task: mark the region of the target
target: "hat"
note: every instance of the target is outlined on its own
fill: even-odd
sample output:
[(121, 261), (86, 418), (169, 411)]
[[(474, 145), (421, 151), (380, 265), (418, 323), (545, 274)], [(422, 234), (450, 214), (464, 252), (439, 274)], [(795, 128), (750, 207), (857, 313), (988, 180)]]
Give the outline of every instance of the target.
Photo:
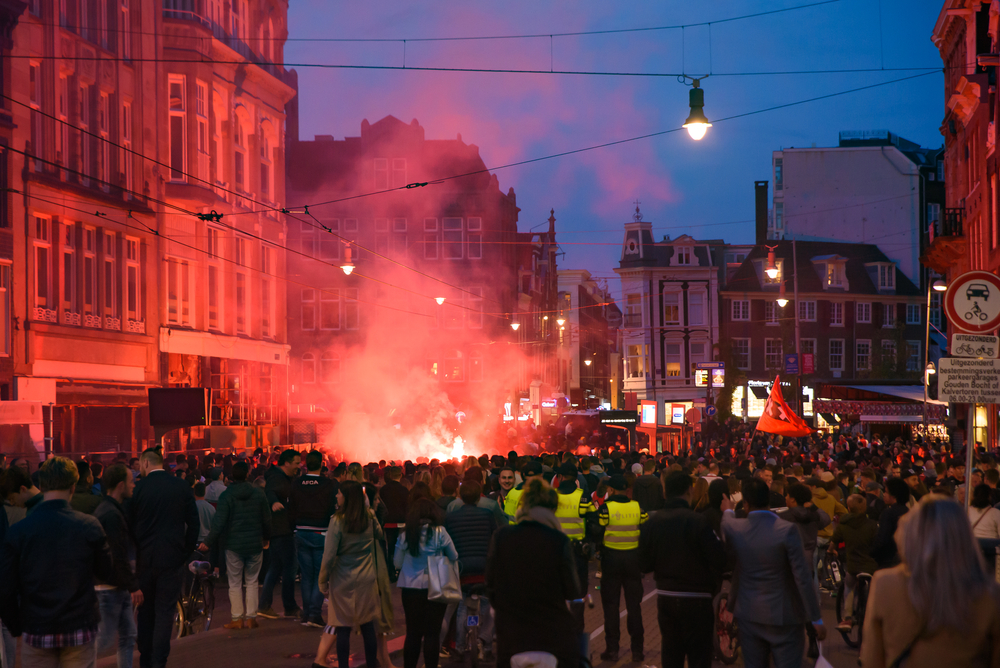
[(777, 464), (776, 459), (772, 458), (768, 458), (765, 462), (765, 465), (770, 465), (772, 466)]
[(557, 472), (562, 478), (567, 479), (575, 479), (577, 475), (577, 469), (572, 463), (566, 463), (557, 468)]
[(915, 476), (918, 476), (918, 473), (911, 468), (903, 468), (900, 472), (900, 478), (904, 479)]
[(835, 475), (829, 471), (823, 471), (819, 477), (821, 481), (825, 483), (835, 481)]
[(637, 476), (642, 475), (643, 471), (643, 464), (636, 463), (631, 466), (631, 472)]
[(523, 474), (525, 477), (536, 476), (542, 474), (543, 470), (542, 465), (538, 462), (529, 462), (523, 470)]
[(609, 487), (617, 491), (624, 491), (626, 488), (626, 482), (624, 476), (620, 475), (612, 475), (609, 480)]
[(865, 487), (866, 491), (870, 492), (878, 490), (881, 490), (881, 486), (876, 482), (872, 481), (872, 482), (867, 483)]

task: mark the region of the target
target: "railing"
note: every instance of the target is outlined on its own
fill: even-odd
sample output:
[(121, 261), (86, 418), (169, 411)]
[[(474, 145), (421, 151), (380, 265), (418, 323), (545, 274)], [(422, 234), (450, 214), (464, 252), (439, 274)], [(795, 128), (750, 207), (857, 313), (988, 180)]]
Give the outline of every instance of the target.
[(242, 56), (248, 61), (257, 65), (274, 76), (279, 77), (282, 73), (282, 66), (265, 61), (260, 55), (255, 53), (250, 45), (229, 31), (210, 17), (204, 15), (198, 7), (202, 0), (164, 0), (163, 7), (163, 18), (191, 21), (198, 23), (210, 31), (214, 37), (222, 42)]
[(952, 237), (963, 236), (964, 208), (945, 208), (943, 219), (935, 222), (935, 236), (950, 236)]

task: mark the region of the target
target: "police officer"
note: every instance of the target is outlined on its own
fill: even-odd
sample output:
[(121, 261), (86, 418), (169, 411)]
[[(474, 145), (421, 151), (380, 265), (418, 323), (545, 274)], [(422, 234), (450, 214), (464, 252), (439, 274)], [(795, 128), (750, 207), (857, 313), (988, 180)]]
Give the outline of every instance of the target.
[(524, 481), (508, 492), (504, 504), (503, 508), (511, 523), (515, 522), (516, 511), (525, 486), (530, 480), (542, 478), (542, 465), (536, 461), (530, 461), (524, 468), (522, 472)]
[[(588, 564), (591, 552), (586, 542), (586, 517), (596, 513), (596, 509), (590, 498), (579, 487), (577, 470), (575, 464), (567, 462), (557, 469), (560, 481), (557, 488), (558, 496), (558, 505), (556, 516), (562, 530), (570, 539), (582, 594), (585, 599), (589, 586)], [(580, 635), (581, 656), (589, 656), (589, 637), (584, 628), (584, 604), (582, 599), (571, 603), (570, 608), (577, 625), (577, 631)]]
[(608, 483), (612, 493), (600, 509), (598, 517), (600, 525), (605, 528), (601, 558), (602, 579), (601, 586), (601, 596), (605, 627), (606, 651), (600, 655), (602, 660), (617, 661), (621, 634), (619, 609), (622, 590), (624, 590), (627, 614), (627, 626), (631, 642), (632, 662), (644, 661), (644, 630), (641, 615), (641, 603), (643, 592), (638, 550), (640, 526), (648, 517), (636, 501), (632, 501), (625, 495), (626, 483), (622, 475), (613, 475)]

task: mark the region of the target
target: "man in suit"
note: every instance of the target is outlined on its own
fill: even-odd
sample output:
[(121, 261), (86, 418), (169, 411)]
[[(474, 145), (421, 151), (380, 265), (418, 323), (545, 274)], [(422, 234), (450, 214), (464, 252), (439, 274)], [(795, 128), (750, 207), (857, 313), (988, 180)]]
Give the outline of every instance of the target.
[(196, 547), (200, 526), (199, 514), (191, 488), (181, 479), (167, 473), (163, 468), (163, 456), (157, 449), (146, 449), (140, 459), (140, 481), (133, 492), (129, 523), (133, 528), (137, 547), (137, 574), (144, 601), (138, 611), (138, 644), (141, 668), (161, 668), (166, 667), (176, 604), (181, 593), (186, 562)]
[(735, 564), (729, 609), (738, 621), (740, 641), (746, 668), (766, 668), (770, 654), (777, 668), (801, 667), (805, 647), (804, 624), (811, 621), (821, 642), (826, 637), (817, 594), (813, 586), (812, 571), (806, 559), (800, 534), (795, 525), (780, 519), (769, 510), (769, 488), (764, 480), (752, 478), (744, 482), (742, 493), (748, 512), (747, 519), (737, 519), (731, 511), (726, 511), (722, 523), (723, 539), (731, 561)]

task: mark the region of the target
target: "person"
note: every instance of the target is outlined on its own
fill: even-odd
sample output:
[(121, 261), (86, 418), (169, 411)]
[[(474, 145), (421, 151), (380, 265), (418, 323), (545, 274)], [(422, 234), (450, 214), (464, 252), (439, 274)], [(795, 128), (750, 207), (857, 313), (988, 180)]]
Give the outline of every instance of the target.
[(731, 511), (726, 512), (722, 522), (723, 538), (727, 553), (734, 567), (728, 610), (738, 622), (738, 631), (745, 667), (750, 668), (765, 668), (770, 654), (776, 667), (801, 666), (805, 646), (802, 625), (810, 620), (816, 629), (818, 641), (823, 641), (826, 636), (811, 568), (806, 561), (800, 534), (793, 524), (779, 518), (769, 510), (769, 490), (766, 483), (758, 478), (749, 478), (743, 485), (742, 494), (748, 513), (746, 519), (737, 519)]
[[(671, 472), (664, 480), (665, 508), (651, 513), (648, 521), (641, 526), (639, 540), (639, 568), (642, 573), (653, 572), (656, 584), (658, 621), (661, 635), (662, 668), (684, 668), (686, 659), (690, 668), (710, 668), (713, 656), (714, 615), (712, 605), (713, 596), (720, 585), (725, 564), (725, 550), (706, 513), (695, 513), (690, 506), (692, 478), (682, 472)], [(710, 490), (725, 489), (725, 483), (719, 478), (709, 485)]]
[[(804, 484), (810, 489), (812, 496), (812, 503), (834, 520), (847, 513), (847, 509), (834, 497), (827, 492), (824, 481), (816, 477), (808, 477)], [(817, 547), (824, 550), (828, 544), (835, 528), (831, 524), (817, 531)]]
[(208, 473), (209, 482), (207, 483), (205, 500), (214, 505), (217, 505), (219, 499), (226, 488), (224, 480), (224, 470), (221, 468), (211, 468)]
[(96, 646), (97, 652), (103, 652), (111, 647), (117, 634), (117, 668), (132, 668), (137, 634), (134, 611), (142, 602), (142, 594), (134, 569), (136, 558), (136, 547), (130, 531), (123, 506), (126, 499), (131, 499), (135, 483), (130, 471), (122, 464), (114, 464), (104, 471), (101, 483), (106, 495), (94, 511), (94, 517), (100, 522), (108, 542), (114, 566), (112, 576), (105, 581), (98, 578), (96, 588), (100, 611), (100, 622)]
[(319, 590), (329, 599), (327, 623), (321, 635), (315, 666), (325, 667), (328, 654), (335, 641), (339, 668), (348, 668), (350, 657), (350, 639), (353, 628), (358, 627), (362, 636), (366, 663), (371, 668), (376, 665), (378, 650), (376, 623), (380, 618), (381, 606), (377, 573), (376, 554), (381, 548), (377, 542), (384, 539), (382, 528), (366, 505), (366, 495), (361, 483), (354, 480), (344, 480), (337, 492), (337, 511), (328, 525), (318, 583)]
[[(509, 519), (504, 510), (496, 501), (486, 496), (481, 495), (477, 503), (478, 507), (486, 509), (492, 512), (497, 521), (498, 526), (502, 526), (509, 523)], [(477, 466), (466, 469), (463, 478), (464, 481), (472, 480), (478, 482), (482, 486), (483, 480), (482, 469)], [(456, 498), (448, 504), (446, 512), (450, 513), (460, 508), (464, 505), (461, 498)]]
[[(499, 526), (492, 511), (477, 506), (483, 488), (476, 480), (467, 480), (460, 486), (460, 497), (465, 505), (447, 515), (444, 526), (455, 546), (460, 566), (463, 593), (469, 590), (469, 586), (484, 582), (486, 566), (491, 538)], [(492, 657), (492, 621), (488, 597), (480, 596), (480, 639), (484, 641), (484, 657)], [(462, 658), (465, 654), (467, 637), (464, 631), (467, 627), (468, 612), (464, 597), (457, 605), (455, 649)], [(479, 648), (467, 648), (477, 652)]]
[(163, 668), (167, 662), (175, 613), (185, 574), (185, 564), (197, 545), (197, 537), (200, 530), (200, 519), (192, 491), (185, 481), (168, 474), (163, 467), (163, 456), (159, 450), (151, 448), (144, 451), (140, 459), (140, 480), (134, 489), (128, 516), (137, 544), (137, 574), (144, 599), (138, 610), (137, 627), (137, 643), (142, 668)]
[(877, 535), (878, 527), (876, 522), (867, 517), (867, 505), (864, 497), (855, 494), (848, 497), (847, 502), (848, 514), (841, 517), (831, 539), (829, 550), (836, 553), (838, 545), (843, 543), (846, 558), (844, 566), (846, 571), (845, 584), (844, 618), (838, 625), (838, 630), (849, 632), (856, 622), (852, 616), (854, 596), (856, 591), (859, 573), (873, 574), (877, 568), (877, 562), (871, 557), (871, 549)]
[(786, 490), (784, 503), (786, 509), (778, 513), (778, 517), (794, 524), (799, 528), (803, 543), (803, 548), (810, 565), (815, 566), (815, 553), (819, 531), (830, 525), (831, 519), (827, 513), (814, 505), (812, 501), (813, 496), (809, 488), (800, 483), (794, 483)]
[(721, 523), (723, 512), (723, 503), (728, 501), (731, 505), (728, 492), (728, 486), (725, 480), (721, 478), (716, 478), (709, 483), (708, 492), (708, 505), (703, 508), (701, 512), (709, 522), (717, 536), (721, 536)]
[(495, 534), (487, 564), (486, 578), (487, 594), (494, 610), (497, 645), (497, 668), (510, 668), (512, 656), (529, 652), (544, 652), (556, 657), (559, 668), (579, 668), (580, 654), (575, 621), (565, 602), (581, 598), (581, 591), (570, 540), (562, 531), (555, 514), (558, 504), (558, 494), (540, 479), (534, 479), (522, 487), (514, 524), (499, 529)]
[(531, 480), (541, 480), (543, 472), (541, 463), (534, 461), (530, 461), (523, 467), (522, 474), (524, 478), (523, 482), (509, 491), (505, 498), (504, 512), (507, 516), (509, 521), (514, 521), (519, 503), (521, 494)]
[(429, 575), (427, 557), (445, 555), (452, 561), (457, 561), (459, 556), (451, 537), (441, 523), (441, 514), (434, 502), (424, 497), (419, 497), (411, 500), (404, 529), (398, 538), (394, 554), (394, 566), (399, 573), (397, 585), (400, 589), (406, 624), (406, 632), (403, 649), (403, 668), (416, 668), (422, 650), (425, 668), (437, 668), (439, 660), (440, 638), (439, 634), (447, 607), (446, 603), (428, 600)]
[[(386, 470), (385, 481), (378, 493), (384, 504), (387, 512), (384, 525), (388, 562), (392, 564), (394, 555), (395, 545), (401, 529), (405, 523), (409, 490), (400, 482), (402, 475), (402, 467), (392, 466)], [(395, 582), (397, 575), (394, 570), (390, 572), (390, 580)]]
[(278, 615), (272, 607), (273, 593), (279, 579), (282, 579), (281, 594), (285, 618), (296, 618), (302, 612), (295, 600), (295, 581), (297, 566), (294, 537), (287, 510), (288, 498), (294, 477), (298, 474), (301, 463), (301, 455), (293, 449), (285, 449), (279, 456), (277, 464), (269, 468), (266, 473), (264, 490), (271, 505), (272, 524), (269, 553), (270, 563), (261, 589), (258, 614), (262, 618), (277, 619)]
[[(593, 518), (597, 510), (590, 498), (578, 485), (577, 470), (573, 464), (568, 462), (558, 468), (560, 482), (557, 491), (559, 504), (556, 512), (556, 516), (564, 533), (570, 539), (577, 567), (578, 578), (583, 594), (589, 589), (589, 576), (588, 569), (589, 559), (592, 549), (585, 541), (587, 536), (586, 525), (587, 516)], [(577, 631), (579, 635), (581, 655), (589, 656), (589, 634), (585, 633), (584, 600), (572, 601), (570, 606), (577, 623)]]
[(604, 616), (606, 649), (601, 655), (602, 660), (617, 661), (619, 652), (620, 630), (620, 603), (623, 590), (627, 611), (627, 626), (630, 638), (632, 662), (642, 662), (644, 658), (644, 629), (642, 621), (641, 600), (643, 595), (642, 578), (639, 561), (639, 543), (640, 527), (649, 518), (636, 501), (630, 500), (625, 494), (626, 483), (623, 476), (612, 475), (609, 484), (614, 492), (601, 507), (598, 516), (599, 525), (605, 528), (601, 560), (602, 579), (601, 586), (601, 600)]
[(204, 543), (211, 529), (212, 521), (216, 513), (216, 506), (210, 503), (206, 499), (207, 490), (205, 484), (201, 482), (197, 482), (193, 487), (193, 491), (199, 515), (199, 523), (200, 529), (198, 539), (198, 543)]
[(321, 475), (323, 461), (322, 452), (310, 451), (306, 456), (306, 474), (293, 482), (288, 498), (288, 517), (294, 529), (296, 551), (301, 575), (300, 579), (302, 599), (302, 624), (318, 628), (325, 626), (322, 616), (323, 597), (318, 588), (318, 577), (323, 555), (326, 532), (336, 508), (336, 492), (333, 481)]
[(77, 468), (69, 458), (55, 456), (42, 464), (38, 472), (39, 483), (44, 497), (31, 514), (7, 530), (0, 552), (0, 617), (13, 636), (21, 636), (21, 663), (25, 668), (43, 666), (70, 668), (92, 668), (96, 664), (95, 640), (99, 626), (99, 608), (95, 588), (95, 577), (105, 581), (113, 577), (114, 562), (103, 530), (97, 518), (72, 510), (69, 503), (79, 479)]
[[(232, 483), (220, 497), (216, 514), (213, 518), (209, 534), (199, 548), (203, 551), (216, 550), (224, 545), (231, 609), (231, 621), (223, 626), (230, 630), (258, 628), (258, 579), (272, 526), (271, 512), (267, 498), (262, 490), (247, 482), (249, 463), (240, 460), (232, 466)], [(246, 588), (246, 604), (244, 609), (244, 580)]]
[(886, 504), (882, 496), (882, 488), (876, 481), (869, 481), (864, 484), (865, 495), (868, 508), (867, 513), (869, 517), (877, 522), (880, 520), (882, 512), (886, 509)]
[(453, 501), (458, 498), (460, 483), (458, 476), (451, 474), (443, 478), (441, 484), (441, 496), (436, 499), (435, 502), (442, 514), (447, 513), (448, 508)]
[(499, 504), (501, 508), (505, 508), (507, 496), (514, 487), (515, 481), (515, 477), (513, 469), (509, 467), (502, 467), (497, 474), (497, 483), (499, 488), (494, 491), (490, 492), (488, 496)]
[(974, 538), (963, 508), (950, 498), (929, 493), (900, 523), (899, 542), (902, 564), (874, 573), (868, 600), (862, 637), (861, 662), (866, 668), (885, 668), (902, 665), (908, 668), (950, 668), (1000, 665), (1000, 593), (990, 574), (986, 571), (981, 552)]
[(975, 537), (986, 539), (1000, 539), (1000, 511), (991, 505), (991, 489), (986, 483), (982, 483), (973, 489), (973, 494), (968, 511), (969, 520)]
[(643, 474), (636, 478), (633, 488), (632, 499), (638, 502), (643, 511), (649, 513), (664, 507), (664, 494), (660, 477), (656, 475), (656, 460), (652, 458), (646, 460), (642, 467)]
[(94, 475), (90, 465), (86, 460), (81, 460), (76, 463), (79, 479), (70, 504), (74, 510), (87, 514), (92, 515), (102, 500), (100, 494), (94, 492)]
[(25, 470), (17, 466), (13, 466), (6, 470), (4, 477), (4, 490), (5, 498), (15, 507), (23, 508), (24, 516), (31, 513), (34, 507), (43, 500), (43, 495)]
[(907, 506), (910, 496), (910, 488), (900, 478), (889, 478), (886, 482), (884, 495), (886, 503), (886, 508), (880, 516), (878, 532), (870, 553), (880, 568), (890, 568), (900, 563), (897, 544), (894, 537), (901, 517), (905, 515), (909, 510)]

